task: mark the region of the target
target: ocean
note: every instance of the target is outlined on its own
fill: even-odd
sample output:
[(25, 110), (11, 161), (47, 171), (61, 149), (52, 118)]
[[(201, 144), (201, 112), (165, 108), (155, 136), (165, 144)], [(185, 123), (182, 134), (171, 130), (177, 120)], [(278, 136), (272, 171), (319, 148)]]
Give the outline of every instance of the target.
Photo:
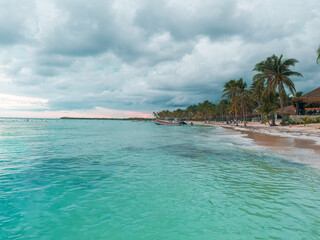
[(233, 132), (217, 127), (187, 126), (158, 126), (150, 122), (113, 121), (109, 120), (56, 120), (34, 119), (27, 122), (22, 119), (0, 119), (0, 239), (143, 239), (202, 239), (320, 239), (320, 170), (309, 165), (299, 163), (287, 157), (278, 155), (265, 148), (256, 145), (252, 140), (237, 132)]

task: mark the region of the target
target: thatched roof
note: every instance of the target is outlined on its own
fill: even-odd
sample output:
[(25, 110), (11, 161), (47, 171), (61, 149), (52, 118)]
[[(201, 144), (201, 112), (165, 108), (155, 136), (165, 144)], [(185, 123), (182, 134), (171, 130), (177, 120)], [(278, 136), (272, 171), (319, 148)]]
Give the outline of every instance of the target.
[[(288, 106), (282, 108), (284, 116), (285, 115), (296, 115), (296, 108), (292, 105)], [(279, 115), (280, 114), (282, 113), (281, 108), (280, 107), (277, 111)]]
[(320, 87), (316, 89), (315, 89), (312, 91), (300, 97), (296, 98), (293, 99), (294, 102), (301, 101), (309, 104), (314, 103), (319, 103), (320, 105)]

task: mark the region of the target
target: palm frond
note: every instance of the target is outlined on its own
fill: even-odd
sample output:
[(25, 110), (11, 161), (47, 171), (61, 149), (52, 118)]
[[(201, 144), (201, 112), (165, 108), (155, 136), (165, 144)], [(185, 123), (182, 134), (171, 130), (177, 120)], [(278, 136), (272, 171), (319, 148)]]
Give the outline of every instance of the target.
[(291, 76), (303, 77), (303, 75), (301, 73), (289, 70), (288, 70), (284, 72), (283, 71), (283, 75), (288, 76), (288, 77)]
[(294, 66), (295, 66), (296, 63), (300, 63), (299, 62), (297, 59), (291, 58), (290, 59), (286, 59), (283, 61), (283, 65), (287, 67)]

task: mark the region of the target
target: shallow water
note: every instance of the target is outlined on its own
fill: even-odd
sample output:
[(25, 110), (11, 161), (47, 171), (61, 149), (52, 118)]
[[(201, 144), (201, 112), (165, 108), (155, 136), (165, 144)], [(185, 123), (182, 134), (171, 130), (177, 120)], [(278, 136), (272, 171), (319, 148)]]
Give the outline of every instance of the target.
[(277, 155), (257, 146), (249, 139), (245, 138), (239, 133), (233, 133), (220, 128), (189, 126), (174, 127), (158, 126), (152, 123), (117, 121), (53, 120), (22, 121), (0, 120), (0, 239), (213, 239), (320, 239), (320, 170), (294, 162), (290, 159)]

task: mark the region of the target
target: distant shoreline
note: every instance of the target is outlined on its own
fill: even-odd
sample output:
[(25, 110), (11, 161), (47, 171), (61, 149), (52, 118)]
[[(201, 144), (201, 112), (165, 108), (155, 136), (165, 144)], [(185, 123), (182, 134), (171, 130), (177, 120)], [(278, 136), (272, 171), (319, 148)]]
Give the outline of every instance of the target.
[(92, 118), (76, 117), (62, 117), (58, 119), (71, 120), (116, 120), (133, 121), (153, 121), (156, 119), (152, 118)]

